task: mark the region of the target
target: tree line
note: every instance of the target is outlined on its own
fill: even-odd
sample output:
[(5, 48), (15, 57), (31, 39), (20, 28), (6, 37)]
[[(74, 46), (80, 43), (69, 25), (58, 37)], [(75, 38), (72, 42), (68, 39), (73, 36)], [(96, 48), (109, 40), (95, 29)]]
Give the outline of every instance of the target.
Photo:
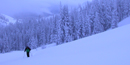
[(23, 50), (25, 47), (27, 45), (34, 49), (43, 45), (45, 45), (53, 43), (57, 43), (57, 45), (69, 42), (82, 38), (95, 34), (103, 32), (108, 30), (109, 29), (113, 29), (119, 26), (116, 25), (122, 20), (130, 15), (130, 0), (94, 0), (90, 2), (89, 1), (83, 4), (78, 6), (79, 7), (72, 8), (67, 5), (64, 5), (60, 4), (60, 10), (59, 14), (53, 15), (52, 17), (46, 18), (40, 17), (36, 19), (24, 20), (21, 21), (17, 20), (18, 21), (14, 24), (11, 24), (11, 22), (8, 26), (2, 27), (1, 25), (0, 30), (0, 53), (3, 53), (16, 50)]

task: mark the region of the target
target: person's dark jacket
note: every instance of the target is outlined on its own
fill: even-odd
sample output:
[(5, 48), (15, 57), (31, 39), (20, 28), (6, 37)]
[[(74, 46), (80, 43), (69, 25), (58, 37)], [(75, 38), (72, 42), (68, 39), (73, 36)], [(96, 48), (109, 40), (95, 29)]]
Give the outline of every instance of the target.
[(27, 46), (24, 51), (24, 52), (28, 50), (31, 51), (31, 49)]

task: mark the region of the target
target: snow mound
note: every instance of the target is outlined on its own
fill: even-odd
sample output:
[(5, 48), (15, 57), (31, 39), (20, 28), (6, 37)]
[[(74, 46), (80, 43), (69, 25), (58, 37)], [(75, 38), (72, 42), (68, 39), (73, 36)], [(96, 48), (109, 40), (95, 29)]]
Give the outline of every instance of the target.
[(118, 27), (124, 26), (125, 25), (130, 24), (130, 17), (127, 17), (127, 18), (121, 21), (118, 25)]

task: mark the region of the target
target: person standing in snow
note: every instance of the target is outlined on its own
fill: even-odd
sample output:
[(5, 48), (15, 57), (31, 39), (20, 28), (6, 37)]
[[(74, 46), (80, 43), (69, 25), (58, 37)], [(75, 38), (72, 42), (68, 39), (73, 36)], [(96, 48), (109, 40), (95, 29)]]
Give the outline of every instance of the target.
[(28, 58), (29, 56), (29, 54), (31, 50), (27, 45), (24, 51), (25, 52), (26, 50), (27, 56)]

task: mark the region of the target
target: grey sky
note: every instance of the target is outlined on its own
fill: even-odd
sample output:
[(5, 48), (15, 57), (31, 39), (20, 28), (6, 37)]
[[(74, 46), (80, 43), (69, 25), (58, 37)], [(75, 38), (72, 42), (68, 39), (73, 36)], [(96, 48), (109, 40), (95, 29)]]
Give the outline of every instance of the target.
[(87, 0), (1, 0), (0, 3), (0, 13), (7, 14), (7, 15), (11, 15), (27, 12), (31, 13), (35, 13), (39, 14), (43, 12), (50, 13), (52, 13), (49, 8), (52, 8), (53, 6), (53, 9), (57, 8), (58, 5), (59, 7), (60, 1), (63, 3), (61, 4), (75, 5), (76, 5), (86, 2)]

